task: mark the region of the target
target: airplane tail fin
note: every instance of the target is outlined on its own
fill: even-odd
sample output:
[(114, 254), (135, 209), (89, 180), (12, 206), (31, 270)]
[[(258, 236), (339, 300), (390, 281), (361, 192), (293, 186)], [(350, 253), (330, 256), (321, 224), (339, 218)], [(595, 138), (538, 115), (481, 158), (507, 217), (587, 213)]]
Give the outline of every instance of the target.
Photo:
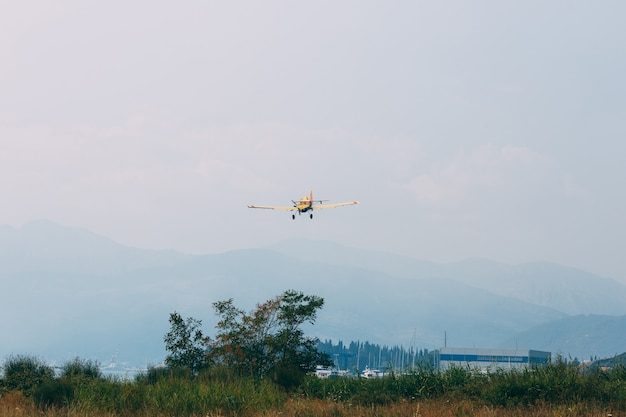
[(313, 201), (313, 196), (312, 189), (310, 189), (310, 193), (309, 200), (312, 204)]

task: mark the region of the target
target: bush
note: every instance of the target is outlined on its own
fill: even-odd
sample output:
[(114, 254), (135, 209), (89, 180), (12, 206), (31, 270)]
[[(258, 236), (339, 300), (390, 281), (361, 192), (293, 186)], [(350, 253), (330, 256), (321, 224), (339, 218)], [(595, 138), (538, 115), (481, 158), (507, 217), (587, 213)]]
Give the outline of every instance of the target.
[(278, 364), (274, 369), (274, 374), (273, 379), (276, 384), (288, 391), (292, 391), (297, 387), (301, 385), (306, 375), (299, 367), (289, 364)]
[(147, 372), (138, 374), (135, 379), (135, 382), (149, 385), (154, 384), (163, 379), (193, 379), (194, 377), (189, 368), (184, 368), (154, 367), (152, 366), (147, 369)]
[(405, 398), (413, 400), (418, 399), (425, 399), (436, 398), (443, 395), (446, 387), (443, 375), (432, 368), (418, 368), (406, 375), (397, 378), (397, 385)]
[(54, 372), (52, 368), (39, 359), (31, 356), (20, 356), (11, 356), (4, 364), (5, 385), (8, 390), (18, 390), (27, 395), (32, 394), (33, 389), (45, 382), (51, 381), (54, 376)]
[(37, 406), (43, 409), (50, 408), (50, 407), (59, 408), (69, 405), (74, 397), (74, 386), (70, 381), (61, 379), (56, 379), (44, 382), (33, 389), (33, 398)]
[(73, 360), (64, 364), (62, 368), (61, 378), (72, 380), (90, 380), (102, 378), (102, 374), (99, 365), (96, 361), (87, 360), (83, 360), (77, 357)]

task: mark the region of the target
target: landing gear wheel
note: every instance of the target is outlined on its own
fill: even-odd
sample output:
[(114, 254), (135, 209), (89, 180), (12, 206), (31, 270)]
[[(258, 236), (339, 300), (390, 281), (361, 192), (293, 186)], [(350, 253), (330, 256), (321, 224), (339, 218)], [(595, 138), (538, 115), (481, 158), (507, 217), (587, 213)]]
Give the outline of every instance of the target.
[(292, 214), (292, 220), (295, 220), (295, 214)]
[(313, 219), (313, 215), (311, 212), (310, 217), (310, 219)]

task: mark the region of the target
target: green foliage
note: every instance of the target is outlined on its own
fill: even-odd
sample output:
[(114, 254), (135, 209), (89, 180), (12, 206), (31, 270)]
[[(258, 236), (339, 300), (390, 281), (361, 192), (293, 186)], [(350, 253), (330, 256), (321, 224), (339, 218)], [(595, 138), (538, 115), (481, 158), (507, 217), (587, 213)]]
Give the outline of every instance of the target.
[(233, 299), (213, 303), (215, 311), (219, 318), (215, 339), (210, 341), (208, 355), (211, 363), (224, 367), (235, 376), (247, 376), (257, 379), (269, 377), (284, 388), (291, 389), (300, 385), (306, 373), (312, 371), (318, 364), (328, 366), (332, 364), (329, 356), (317, 350), (317, 339), (306, 337), (301, 327), (306, 323), (314, 323), (319, 309), (323, 306), (324, 302), (322, 298), (290, 290), (259, 305), (249, 314), (233, 305)]
[(149, 367), (145, 373), (138, 374), (135, 378), (136, 382), (142, 384), (150, 385), (154, 384), (158, 381), (165, 378), (184, 378), (188, 379), (192, 377), (190, 369), (177, 367), (173, 368), (161, 367)]
[(381, 405), (402, 400), (413, 401), (440, 398), (457, 401), (469, 400), (487, 406), (503, 407), (507, 408), (537, 406), (544, 404), (567, 405), (584, 403), (596, 406), (604, 406), (616, 409), (626, 409), (626, 370), (618, 368), (612, 370), (589, 373), (582, 366), (558, 362), (547, 366), (520, 370), (499, 371), (487, 374), (465, 367), (450, 368), (444, 372), (439, 372), (428, 367), (418, 368), (407, 374), (390, 376), (383, 379), (366, 380), (361, 378), (347, 379), (318, 379), (310, 376), (305, 380), (300, 389), (303, 397), (369, 405)]
[(227, 382), (203, 376), (207, 369), (194, 378), (177, 375), (181, 369), (177, 368), (174, 372), (160, 370), (152, 374), (151, 378), (139, 378), (133, 382), (102, 379), (80, 387), (74, 394), (71, 407), (88, 415), (102, 413), (114, 415), (157, 415), (180, 416), (209, 415), (239, 415), (252, 414), (256, 411), (270, 410), (279, 408), (287, 398), (271, 381), (255, 381), (249, 378), (241, 378)]
[(61, 376), (63, 379), (82, 380), (91, 380), (101, 378), (102, 374), (98, 361), (84, 360), (77, 357), (74, 359), (64, 364), (61, 371)]
[(34, 387), (32, 391), (32, 395), (36, 405), (43, 409), (52, 407), (59, 408), (71, 405), (74, 399), (75, 392), (85, 385), (102, 378), (102, 374), (97, 362), (89, 360), (84, 360), (77, 357), (63, 365), (61, 369), (61, 374), (59, 378), (46, 380)]
[(296, 364), (287, 362), (279, 361), (273, 368), (273, 373), (272, 377), (273, 381), (277, 383), (284, 388), (288, 390), (292, 390), (297, 387), (300, 386), (306, 375), (305, 371), (301, 367)]
[(52, 380), (54, 375), (53, 369), (41, 360), (31, 356), (12, 356), (7, 359), (4, 365), (4, 375), (5, 385), (8, 390), (18, 390), (23, 392), (28, 395), (31, 394), (33, 389), (45, 382)]
[[(236, 377), (223, 367), (205, 368), (190, 379), (190, 369), (178, 368), (153, 368), (133, 381), (107, 379), (92, 373), (93, 362), (76, 359), (63, 366), (61, 375), (55, 379), (51, 374), (44, 378), (34, 379), (25, 392), (42, 409), (54, 408), (61, 410), (59, 415), (153, 415), (186, 416), (212, 415), (239, 416), (282, 413), (286, 406), (302, 399), (329, 401), (348, 406), (366, 407), (373, 410), (377, 407), (409, 402), (422, 403), (427, 400), (443, 400), (462, 405), (453, 415), (473, 415), (471, 411), (482, 408), (514, 410), (547, 407), (560, 407), (564, 410), (582, 410), (578, 415), (587, 415), (582, 411), (592, 408), (599, 408), (626, 411), (626, 370), (619, 367), (612, 370), (588, 370), (580, 366), (558, 361), (547, 366), (515, 371), (502, 371), (486, 374), (464, 367), (458, 367), (439, 372), (430, 367), (418, 368), (407, 374), (393, 374), (381, 379), (347, 378), (319, 379), (310, 375), (304, 376), (295, 390), (290, 394), (268, 378)], [(26, 357), (18, 357), (7, 363), (9, 375), (24, 374), (24, 369), (41, 369), (41, 361)]]
[(226, 368), (235, 376), (249, 375), (253, 377), (262, 375), (268, 371), (269, 367), (267, 362), (265, 341), (274, 320), (275, 305), (270, 302), (257, 306), (256, 312), (252, 315), (248, 315), (242, 310), (235, 307), (232, 299), (213, 303), (214, 309), (219, 318), (217, 325), (218, 332), (215, 338), (209, 342), (209, 358), (212, 363)]
[(205, 348), (206, 340), (201, 331), (201, 321), (190, 317), (185, 320), (176, 311), (170, 315), (169, 320), (171, 327), (169, 332), (165, 335), (164, 340), (166, 349), (169, 353), (165, 359), (166, 365), (173, 368), (188, 368), (193, 374), (197, 374), (200, 370), (207, 366)]
[(403, 400), (413, 401), (440, 397), (444, 394), (443, 390), (445, 375), (437, 372), (430, 367), (415, 369), (412, 373), (401, 375), (392, 375), (378, 379), (352, 378), (343, 378), (321, 379), (311, 376), (307, 377), (300, 389), (303, 396), (310, 398), (330, 400), (338, 402), (346, 402), (364, 405), (384, 405)]
[(34, 387), (32, 394), (36, 405), (43, 410), (51, 407), (58, 408), (71, 405), (76, 387), (72, 381), (65, 379), (50, 379)]

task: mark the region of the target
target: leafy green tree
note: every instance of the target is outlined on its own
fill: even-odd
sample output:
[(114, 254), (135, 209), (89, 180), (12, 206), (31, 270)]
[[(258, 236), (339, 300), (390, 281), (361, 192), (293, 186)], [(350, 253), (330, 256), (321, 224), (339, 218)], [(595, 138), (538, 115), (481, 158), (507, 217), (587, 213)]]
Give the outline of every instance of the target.
[(317, 339), (305, 337), (302, 327), (305, 323), (314, 324), (318, 310), (322, 308), (324, 300), (319, 297), (288, 290), (282, 294), (257, 306), (255, 310), (249, 313), (235, 307), (232, 299), (213, 303), (215, 311), (219, 318), (216, 337), (209, 344), (209, 357), (212, 362), (226, 367), (237, 375), (249, 375), (256, 378), (270, 376), (278, 383), (288, 388), (298, 385), (304, 375), (319, 365), (332, 365), (329, 355), (317, 351)]
[(164, 340), (168, 354), (165, 359), (166, 365), (171, 368), (178, 368), (189, 369), (193, 374), (197, 374), (199, 371), (207, 366), (206, 355), (206, 348), (207, 339), (204, 337), (201, 328), (202, 321), (190, 317), (184, 320), (179, 313), (175, 312), (170, 314), (169, 320), (171, 327), (169, 332), (165, 335)]
[(213, 303), (214, 308), (219, 320), (216, 326), (218, 330), (215, 340), (210, 342), (209, 358), (213, 363), (224, 366), (238, 376), (247, 375), (258, 377), (268, 372), (271, 367), (271, 363), (268, 344), (271, 330), (275, 325), (278, 300), (274, 299), (258, 305), (255, 311), (249, 314), (242, 310), (235, 307), (232, 298), (225, 301), (220, 301)]

